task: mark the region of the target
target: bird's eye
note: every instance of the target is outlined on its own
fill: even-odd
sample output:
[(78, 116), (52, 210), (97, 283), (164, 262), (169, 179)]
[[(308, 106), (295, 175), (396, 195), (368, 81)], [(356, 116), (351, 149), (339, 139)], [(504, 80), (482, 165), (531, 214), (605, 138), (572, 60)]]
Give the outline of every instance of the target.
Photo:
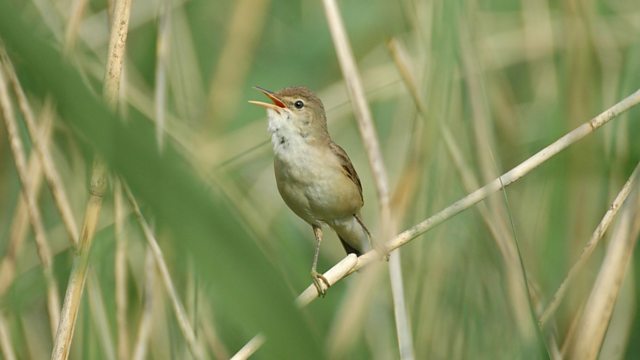
[(297, 100), (296, 102), (295, 100), (294, 106), (298, 109), (302, 109), (304, 106), (304, 102), (301, 100)]

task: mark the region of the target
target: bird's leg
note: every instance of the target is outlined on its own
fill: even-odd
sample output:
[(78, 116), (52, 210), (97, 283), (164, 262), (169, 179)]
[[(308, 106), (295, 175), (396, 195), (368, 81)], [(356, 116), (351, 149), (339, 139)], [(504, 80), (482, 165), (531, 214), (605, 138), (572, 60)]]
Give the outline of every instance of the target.
[[(317, 272), (316, 268), (320, 250), (320, 246), (322, 239), (322, 232), (321, 227), (316, 225), (312, 225), (316, 242), (316, 246), (312, 266), (311, 273), (313, 280), (314, 285), (316, 288), (320, 296), (324, 296), (326, 294), (326, 290), (330, 287), (330, 283), (322, 274)], [(322, 286), (322, 282), (326, 285), (326, 289)]]

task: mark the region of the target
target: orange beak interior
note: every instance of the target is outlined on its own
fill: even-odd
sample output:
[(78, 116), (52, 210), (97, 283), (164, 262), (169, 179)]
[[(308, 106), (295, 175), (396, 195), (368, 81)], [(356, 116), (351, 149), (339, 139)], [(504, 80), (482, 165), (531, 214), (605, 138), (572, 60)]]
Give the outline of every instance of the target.
[(270, 99), (274, 103), (268, 103), (259, 101), (255, 101), (251, 100), (249, 103), (263, 107), (268, 109), (272, 109), (278, 112), (283, 109), (287, 106), (277, 97), (270, 91), (255, 85), (255, 89), (260, 91)]

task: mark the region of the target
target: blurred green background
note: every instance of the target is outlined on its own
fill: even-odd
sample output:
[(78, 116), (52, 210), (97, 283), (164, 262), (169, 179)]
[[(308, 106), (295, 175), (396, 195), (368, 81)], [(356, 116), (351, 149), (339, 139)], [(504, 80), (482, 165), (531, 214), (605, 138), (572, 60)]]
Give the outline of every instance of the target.
[[(32, 0), (0, 2), (0, 37), (39, 122), (50, 102), (55, 110), (49, 150), (63, 179), (77, 222), (81, 224), (93, 155), (101, 154), (110, 166), (112, 180), (119, 175), (129, 186), (155, 230), (172, 277), (199, 339), (211, 358), (228, 358), (260, 331), (268, 339), (254, 358), (323, 358), (386, 359), (399, 357), (388, 275), (380, 268), (363, 270), (332, 287), (326, 296), (300, 311), (292, 302), (309, 283), (314, 237), (310, 227), (288, 210), (277, 193), (264, 111), (246, 103), (261, 96), (252, 85), (274, 90), (293, 85), (306, 85), (323, 98), (333, 139), (348, 152), (363, 182), (365, 204), (363, 216), (374, 237), (379, 236), (379, 216), (374, 183), (329, 32), (322, 1), (248, 0), (226, 1), (133, 1), (118, 111), (112, 113), (101, 99), (109, 33), (108, 2), (75, 0)], [(469, 193), (438, 129), (448, 127), (461, 151), (464, 169), (482, 185), (515, 166), (545, 146), (640, 88), (640, 3), (632, 0), (596, 1), (363, 1), (343, 0), (338, 2), (371, 108), (391, 185), (393, 217), (402, 231)], [(640, 111), (634, 108), (483, 203), (485, 215), (472, 208), (401, 248), (403, 281), (416, 358), (479, 359), (555, 358), (567, 352), (580, 314), (600, 269), (606, 246), (600, 246), (573, 283), (550, 325), (539, 329), (532, 317), (540, 315), (624, 182), (640, 159)], [(115, 238), (112, 185), (105, 198), (91, 259), (94, 290), (85, 293), (70, 358), (78, 359), (120, 358), (119, 333), (128, 332), (127, 356), (133, 355), (146, 305), (152, 312), (147, 358), (187, 358), (191, 357), (160, 279), (144, 266), (148, 248), (133, 214), (127, 211), (126, 234), (127, 328), (117, 326), (115, 295)], [(15, 277), (2, 267), (1, 324), (5, 334), (4, 357), (8, 342), (18, 358), (47, 358), (55, 335), (49, 331), (45, 282), (31, 231), (18, 243), (13, 234), (21, 189), (4, 126), (0, 131), (0, 258), (14, 263)], [(640, 319), (637, 312), (640, 264), (632, 257), (601, 352), (602, 359), (639, 357)], [(74, 254), (50, 192), (44, 183), (39, 200), (60, 293), (64, 294)], [(389, 49), (391, 39), (403, 52), (426, 113), (420, 115)], [(327, 231), (318, 268), (328, 269), (345, 255), (335, 235)], [(23, 140), (31, 157), (31, 139), (22, 127)], [(10, 97), (20, 121), (17, 97)]]

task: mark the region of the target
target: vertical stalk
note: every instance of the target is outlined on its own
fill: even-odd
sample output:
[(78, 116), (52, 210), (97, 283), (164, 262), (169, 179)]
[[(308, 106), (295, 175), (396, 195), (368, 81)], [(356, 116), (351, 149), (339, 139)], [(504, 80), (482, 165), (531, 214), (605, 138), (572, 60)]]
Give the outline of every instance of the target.
[[(350, 98), (353, 103), (353, 109), (365, 147), (373, 174), (379, 201), (381, 232), (382, 241), (386, 242), (398, 231), (391, 215), (388, 179), (378, 139), (357, 67), (341, 16), (335, 0), (323, 0), (325, 11), (331, 34)], [(397, 251), (391, 253), (389, 259), (389, 270), (394, 308), (394, 315), (400, 355), (401, 359), (414, 359), (413, 343), (404, 294), (400, 255)]]
[[(106, 163), (97, 155), (94, 160), (89, 191), (90, 195), (86, 206), (84, 220), (80, 236), (79, 246), (76, 252), (75, 262), (71, 273), (63, 307), (62, 315), (54, 343), (52, 354), (52, 359), (59, 360), (66, 360), (69, 354), (79, 307), (87, 274), (90, 250), (101, 208), (104, 195), (107, 185), (107, 172)], [(127, 0), (118, 0), (115, 5), (111, 31), (104, 87), (104, 94), (106, 102), (114, 109), (117, 101), (127, 36), (131, 1)]]
[(106, 179), (106, 167), (103, 161), (96, 159), (94, 161), (90, 187), (90, 196), (86, 207), (83, 225), (80, 235), (80, 242), (75, 254), (75, 259), (74, 266), (72, 270), (66, 292), (60, 321), (58, 326), (51, 358), (55, 360), (66, 360), (69, 354), (77, 317), (88, 269), (89, 261), (89, 252), (99, 216), (101, 208), (103, 196), (107, 186)]
[(124, 229), (124, 209), (122, 189), (122, 183), (117, 179), (114, 184), (114, 218), (116, 243), (115, 266), (115, 292), (117, 332), (117, 349), (118, 359), (125, 360), (129, 358), (129, 340), (127, 310), (127, 279), (126, 248), (127, 241)]

